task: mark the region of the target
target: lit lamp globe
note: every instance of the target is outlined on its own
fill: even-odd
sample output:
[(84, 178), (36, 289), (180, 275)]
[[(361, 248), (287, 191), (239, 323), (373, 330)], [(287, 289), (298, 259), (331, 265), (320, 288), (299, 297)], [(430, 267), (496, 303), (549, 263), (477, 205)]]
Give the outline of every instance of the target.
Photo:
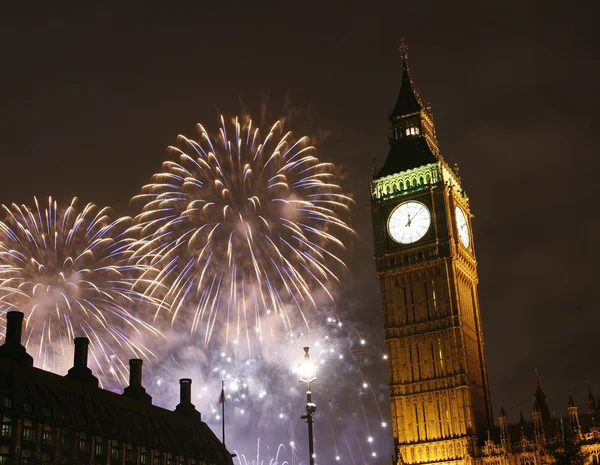
[(300, 363), (299, 363), (297, 371), (300, 377), (300, 382), (305, 382), (303, 383), (309, 384), (317, 379), (316, 373), (318, 368), (317, 364), (310, 360), (309, 351), (309, 347), (304, 347), (304, 360)]

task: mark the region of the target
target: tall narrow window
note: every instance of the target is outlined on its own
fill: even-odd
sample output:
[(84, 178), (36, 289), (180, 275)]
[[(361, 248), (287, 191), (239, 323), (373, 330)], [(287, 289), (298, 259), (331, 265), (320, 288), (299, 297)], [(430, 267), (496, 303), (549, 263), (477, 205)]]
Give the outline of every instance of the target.
[(442, 343), (441, 338), (438, 338), (437, 340), (439, 352), (439, 355), (440, 371), (443, 376), (445, 373), (444, 361), (443, 357), (442, 348)]
[(407, 298), (407, 291), (406, 286), (403, 286), (404, 307), (405, 308), (406, 320), (407, 325), (409, 322), (408, 303)]
[(426, 280), (424, 283), (425, 301), (427, 316), (427, 320), (430, 321), (431, 319), (430, 305), (430, 301), (428, 289), (428, 284)]
[(444, 431), (442, 418), (441, 409), (442, 409), (439, 399), (437, 402), (438, 423), (439, 425), (440, 437), (444, 437)]
[(433, 377), (437, 377), (436, 362), (435, 350), (434, 346), (434, 342), (432, 341), (430, 345), (431, 351), (431, 360), (433, 375)]
[(416, 403), (415, 404), (415, 422), (417, 434), (417, 440), (420, 441), (421, 439), (419, 423), (419, 416), (418, 407)]
[(431, 281), (432, 296), (432, 300), (434, 313), (437, 317), (437, 301), (435, 289), (435, 281), (433, 278)]
[(421, 360), (420, 358), (419, 345), (417, 341), (416, 345), (417, 363), (418, 368), (418, 372), (419, 380), (422, 379), (421, 366)]
[(412, 282), (410, 286), (410, 290), (411, 304), (412, 308), (413, 322), (417, 322), (415, 310), (415, 305), (413, 289)]
[(425, 405), (423, 402), (422, 406), (423, 416), (424, 434), (424, 439), (427, 439), (428, 435), (427, 428), (427, 422)]
[(413, 357), (412, 352), (412, 348), (413, 347), (409, 346), (409, 359), (411, 371), (411, 381), (414, 381), (415, 379), (414, 370)]

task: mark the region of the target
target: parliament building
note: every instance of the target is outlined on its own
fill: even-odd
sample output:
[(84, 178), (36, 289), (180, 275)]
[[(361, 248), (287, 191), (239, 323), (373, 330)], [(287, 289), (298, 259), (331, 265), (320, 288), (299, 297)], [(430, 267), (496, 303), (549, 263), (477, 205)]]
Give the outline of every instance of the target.
[(0, 347), (0, 465), (233, 465), (232, 455), (201, 418), (191, 401), (191, 379), (180, 379), (180, 402), (173, 412), (152, 404), (152, 398), (142, 385), (142, 360), (130, 359), (130, 382), (121, 395), (98, 387), (98, 380), (87, 366), (89, 339), (75, 338), (74, 364), (65, 377), (33, 367), (33, 360), (21, 343), (23, 312), (11, 311), (6, 313), (7, 324), (5, 342)]
[(600, 406), (590, 391), (586, 410), (580, 413), (570, 394), (565, 394), (565, 406), (569, 416), (562, 418), (552, 415), (539, 381), (533, 387), (532, 422), (508, 418), (501, 405), (496, 419), (493, 415), (488, 380), (478, 293), (478, 275), (469, 201), (457, 171), (448, 165), (441, 154), (430, 109), (424, 106), (410, 75), (405, 46), (401, 48), (403, 61), (402, 80), (397, 101), (389, 116), (389, 153), (382, 167), (374, 173), (370, 188), (376, 270), (380, 282), (384, 321), (393, 432), (396, 447), (394, 464), (443, 464), (536, 465), (555, 462), (550, 450), (565, 442), (565, 430), (572, 432), (570, 437), (587, 456), (588, 463), (597, 465), (600, 453)]

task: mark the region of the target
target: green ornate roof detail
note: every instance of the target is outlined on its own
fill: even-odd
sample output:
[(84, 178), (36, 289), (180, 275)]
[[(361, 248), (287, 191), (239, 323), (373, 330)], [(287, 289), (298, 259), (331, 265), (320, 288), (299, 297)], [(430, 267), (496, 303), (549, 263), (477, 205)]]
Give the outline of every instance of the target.
[(466, 197), (459, 180), (455, 173), (443, 162), (440, 161), (386, 176), (375, 179), (371, 182), (371, 199), (374, 201), (384, 200), (401, 197), (429, 187), (430, 186), (444, 184), (458, 189)]

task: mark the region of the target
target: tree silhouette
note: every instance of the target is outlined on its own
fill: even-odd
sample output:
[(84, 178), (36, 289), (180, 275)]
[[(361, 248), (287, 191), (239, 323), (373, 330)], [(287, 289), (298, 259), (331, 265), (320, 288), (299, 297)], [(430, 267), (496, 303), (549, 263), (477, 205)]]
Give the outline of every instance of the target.
[(570, 426), (565, 428), (558, 442), (549, 447), (549, 452), (555, 461), (555, 465), (586, 465), (588, 454), (583, 451), (580, 439), (576, 433)]

